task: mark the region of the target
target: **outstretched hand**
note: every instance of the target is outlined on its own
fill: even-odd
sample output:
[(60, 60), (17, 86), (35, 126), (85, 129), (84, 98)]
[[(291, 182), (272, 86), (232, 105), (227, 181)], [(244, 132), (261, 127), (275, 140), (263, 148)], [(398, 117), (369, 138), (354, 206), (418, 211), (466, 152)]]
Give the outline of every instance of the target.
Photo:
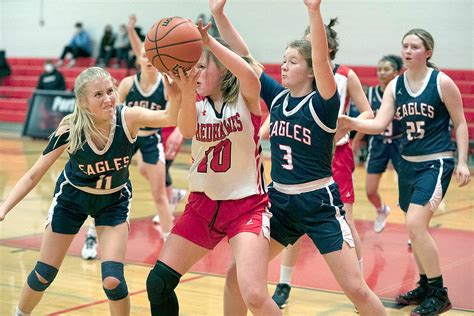
[[(185, 73), (183, 69), (179, 68), (177, 74), (170, 71), (167, 75), (172, 78), (174, 87), (178, 92), (175, 90), (171, 93), (185, 93), (190, 92), (194, 93), (196, 89), (197, 81), (201, 70), (197, 70), (196, 67), (192, 67), (189, 71)], [(172, 95), (168, 94), (169, 98)]]
[(204, 28), (203, 24), (203, 20), (201, 19), (199, 19), (198, 24), (197, 26), (199, 31), (201, 34), (204, 46), (205, 45), (207, 45), (209, 41), (209, 37), (208, 30), (209, 30), (211, 26), (211, 22), (208, 22), (206, 26)]
[(226, 3), (226, 0), (209, 0), (209, 7), (211, 11), (212, 15), (222, 14), (224, 12), (224, 8)]
[(128, 26), (129, 29), (133, 29), (135, 28), (137, 19), (135, 14), (131, 14), (129, 17)]
[(177, 85), (171, 78), (171, 77), (165, 74), (163, 76), (163, 81), (166, 93), (166, 94), (170, 100), (172, 100), (180, 98), (181, 94), (180, 90)]
[(305, 5), (309, 8), (307, 9), (319, 9), (322, 0), (304, 0)]
[(340, 130), (349, 131), (353, 129), (352, 125), (352, 118), (346, 115), (342, 115), (338, 118), (337, 125), (337, 129)]

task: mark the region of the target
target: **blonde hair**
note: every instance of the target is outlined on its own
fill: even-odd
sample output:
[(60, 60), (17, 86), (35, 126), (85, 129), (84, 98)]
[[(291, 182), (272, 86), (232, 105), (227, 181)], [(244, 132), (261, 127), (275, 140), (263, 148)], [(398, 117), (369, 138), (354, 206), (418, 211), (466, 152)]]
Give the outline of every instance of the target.
[(68, 126), (70, 131), (68, 139), (68, 152), (72, 154), (82, 147), (85, 144), (86, 140), (85, 136), (87, 135), (93, 139), (99, 141), (99, 146), (107, 143), (108, 139), (108, 135), (104, 135), (101, 131), (96, 128), (93, 119), (93, 114), (87, 109), (86, 98), (87, 89), (92, 81), (100, 78), (109, 79), (113, 84), (115, 90), (115, 81), (107, 71), (99, 67), (90, 67), (81, 72), (75, 80), (74, 91), (76, 99), (73, 113), (70, 114), (64, 117), (59, 126)]
[[(427, 51), (432, 51), (433, 53), (434, 47), (434, 40), (431, 34), (427, 31), (423, 29), (415, 28), (416, 29), (412, 29), (405, 34), (402, 39), (402, 43), (406, 37), (410, 35), (414, 35), (421, 39), (422, 42), (424, 47)], [(432, 53), (431, 56), (426, 59), (426, 66), (434, 69), (438, 70), (437, 66), (433, 63), (428, 60), (432, 57)]]

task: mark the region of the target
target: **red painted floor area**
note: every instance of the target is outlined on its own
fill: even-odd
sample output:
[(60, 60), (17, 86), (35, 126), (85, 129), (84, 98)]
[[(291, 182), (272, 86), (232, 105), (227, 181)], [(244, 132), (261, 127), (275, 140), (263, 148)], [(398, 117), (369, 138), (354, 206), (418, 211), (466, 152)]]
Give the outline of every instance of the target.
[[(388, 224), (383, 233), (377, 234), (372, 231), (373, 222), (355, 221), (363, 243), (364, 274), (368, 284), (380, 297), (392, 299), (399, 293), (412, 289), (418, 278), (417, 271), (413, 257), (407, 246), (407, 236), (403, 225), (395, 224)], [(431, 233), (436, 242), (441, 255), (441, 263), (445, 283), (449, 289), (450, 297), (454, 306), (458, 308), (474, 310), (474, 234), (471, 232), (440, 228), (432, 228)], [(340, 291), (328, 268), (310, 240), (305, 236), (293, 280), (294, 286)], [(150, 218), (132, 220), (126, 262), (150, 265), (154, 264), (162, 245), (159, 235), (153, 226)], [(231, 258), (230, 248), (226, 242), (222, 241), (219, 245), (192, 268), (193, 272), (223, 275)], [(23, 248), (39, 249), (41, 241), (41, 235), (36, 235), (0, 241), (1, 244)], [(72, 245), (69, 253), (73, 255), (80, 255), (85, 229), (83, 229)], [(269, 282), (277, 282), (279, 274), (279, 260), (275, 260), (270, 263), (269, 276)]]

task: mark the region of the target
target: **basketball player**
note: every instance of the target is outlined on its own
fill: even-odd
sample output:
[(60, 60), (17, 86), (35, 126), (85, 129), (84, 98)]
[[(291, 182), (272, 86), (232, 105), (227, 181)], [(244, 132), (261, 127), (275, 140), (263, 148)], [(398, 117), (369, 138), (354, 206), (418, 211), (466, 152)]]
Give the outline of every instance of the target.
[[(260, 69), (255, 69), (259, 74), (262, 87), (261, 96), (269, 107), (270, 117), (270, 134), (272, 169), (271, 174), (273, 182), (268, 189), (271, 203), (271, 226), (270, 259), (274, 257), (288, 245), (297, 241), (303, 234), (307, 234), (313, 241), (326, 261), (339, 284), (349, 298), (363, 315), (385, 315), (385, 311), (381, 302), (367, 286), (358, 267), (351, 231), (345, 219), (345, 214), (337, 186), (332, 178), (331, 164), (336, 123), (340, 105), (339, 96), (328, 55), (328, 45), (320, 11), (320, 0), (304, 0), (309, 16), (311, 33), (310, 40), (299, 40), (291, 42), (286, 49), (282, 68), (282, 86)], [(225, 1), (210, 0), (211, 9), (221, 35), (234, 45), (242, 55), (250, 55), (247, 47), (223, 11)], [(227, 273), (225, 292), (225, 310), (234, 315), (246, 315), (246, 309), (240, 296), (237, 269), (234, 263)]]
[[(369, 136), (368, 145), (368, 154), (366, 164), (367, 175), (366, 178), (366, 192), (369, 202), (375, 207), (377, 215), (373, 227), (374, 231), (378, 233), (382, 232), (385, 227), (390, 209), (382, 200), (378, 190), (381, 177), (385, 171), (390, 160), (396, 172), (400, 159), (400, 144), (403, 131), (400, 122), (394, 119), (388, 126), (382, 134)], [(372, 110), (376, 113), (380, 108), (384, 92), (389, 82), (395, 78), (400, 72), (403, 65), (403, 61), (401, 57), (394, 55), (386, 55), (378, 62), (377, 73), (379, 84), (368, 89), (368, 99), (371, 105)], [(353, 140), (353, 147), (359, 147), (358, 144), (365, 134), (357, 132)]]
[(399, 205), (406, 214), (405, 222), (412, 244), (412, 248), (420, 275), (418, 286), (413, 290), (398, 296), (396, 300), (402, 304), (419, 304), (410, 315), (436, 315), (452, 308), (443, 280), (439, 262), (439, 256), (435, 243), (428, 230), (429, 224), (447, 190), (454, 169), (453, 146), (448, 122), (453, 121), (456, 137), (458, 156), (458, 164), (456, 170), (458, 184), (463, 187), (471, 180), (467, 164), (468, 135), (466, 121), (464, 116), (461, 95), (455, 83), (445, 74), (437, 70), (429, 60), (433, 53), (434, 41), (430, 33), (422, 29), (412, 29), (402, 37), (402, 54), (407, 71), (390, 82), (384, 94), (382, 104), (375, 119), (364, 121), (343, 116), (340, 120), (340, 125), (369, 134), (379, 134), (392, 122), (393, 118), (400, 120), (404, 131), (401, 142), (401, 152), (402, 158), (398, 167)]
[[(165, 156), (161, 139), (161, 129), (145, 127), (139, 131), (137, 141), (135, 145), (135, 152), (139, 150), (142, 156), (138, 159), (138, 165), (140, 172), (149, 182), (152, 195), (159, 218), (154, 220), (155, 223), (160, 223), (163, 238), (167, 238), (172, 226), (172, 217), (166, 193), (165, 182)], [(147, 108), (151, 110), (164, 110), (167, 102), (165, 93), (163, 76), (158, 71), (149, 61), (145, 54), (144, 46), (142, 47), (140, 56), (136, 57), (141, 71), (135, 75), (124, 78), (121, 82), (118, 88), (119, 102), (124, 102), (126, 106), (132, 107), (137, 106)]]
[[(344, 209), (346, 212), (345, 218), (351, 230), (354, 241), (357, 256), (360, 268), (363, 274), (363, 264), (361, 244), (360, 238), (355, 225), (352, 212), (355, 199), (353, 179), (352, 174), (355, 168), (353, 153), (349, 140), (349, 133), (339, 128), (335, 136), (336, 144), (332, 166), (333, 178), (339, 188), (341, 200), (344, 204)], [(362, 119), (373, 118), (373, 114), (359, 79), (353, 70), (346, 66), (331, 62), (332, 67), (340, 97), (340, 103), (339, 114), (347, 113), (349, 109), (350, 100), (352, 100), (360, 113), (358, 117)], [(281, 308), (285, 308), (291, 288), (291, 281), (292, 275), (300, 247), (300, 240), (283, 251), (280, 272), (280, 279), (278, 284), (272, 297)], [(328, 56), (333, 62), (338, 51), (339, 43), (336, 31), (332, 28), (337, 22), (337, 18), (333, 18), (325, 27), (328, 45)], [(305, 30), (304, 37), (309, 40), (310, 32), (309, 27)]]
[[(70, 157), (57, 181), (53, 201), (49, 210), (38, 261), (29, 275), (21, 293), (15, 315), (29, 315), (40, 301), (44, 292), (53, 281), (73, 239), (88, 216), (95, 218), (102, 254), (102, 282), (112, 315), (130, 315), (130, 304), (123, 266), (129, 230), (128, 219), (132, 194), (128, 169), (139, 128), (143, 126), (161, 127), (175, 124), (180, 100), (179, 90), (167, 83), (171, 107), (165, 111), (150, 111), (139, 107), (129, 108), (116, 103), (116, 91), (113, 78), (103, 68), (91, 67), (80, 73), (75, 82), (76, 105), (73, 113), (63, 119), (43, 153), (34, 165), (17, 183), (0, 208), (0, 220), (33, 189), (55, 161), (56, 161), (66, 149)], [(181, 86), (194, 80), (192, 72), (190, 76), (182, 79)]]
[[(261, 112), (259, 99), (260, 85), (257, 75), (246, 61), (208, 34), (209, 24), (204, 28), (200, 20), (198, 27), (203, 39), (205, 49), (196, 67), (201, 71), (195, 89), (182, 90), (182, 109), (178, 115), (178, 126), (184, 137), (192, 139), (192, 163), (189, 179), (190, 194), (184, 212), (175, 225), (161, 252), (155, 267), (150, 271), (147, 281), (147, 289), (152, 315), (179, 315), (179, 303), (174, 290), (185, 273), (210, 250), (214, 248), (223, 238), (227, 237), (239, 270), (238, 280), (244, 304), (255, 315), (281, 315), (281, 311), (271, 299), (267, 289), (267, 259), (269, 243), (269, 226), (268, 199), (262, 177), (259, 135)], [(205, 98), (196, 103), (196, 93)], [(227, 316), (234, 311), (226, 311)]]
[[(166, 190), (170, 206), (172, 213), (176, 208), (177, 204), (186, 196), (187, 192), (185, 189), (173, 188), (173, 183), (170, 170), (176, 156), (179, 152), (184, 139), (181, 133), (177, 127), (173, 126), (174, 127), (168, 127), (162, 128), (161, 133), (162, 144), (163, 144), (165, 154), (166, 178)], [(135, 28), (137, 19), (135, 15), (131, 14), (129, 17), (128, 30), (129, 39), (134, 53), (138, 60), (140, 56), (140, 52), (143, 44)], [(159, 222), (159, 217), (155, 216), (153, 220), (155, 223)]]

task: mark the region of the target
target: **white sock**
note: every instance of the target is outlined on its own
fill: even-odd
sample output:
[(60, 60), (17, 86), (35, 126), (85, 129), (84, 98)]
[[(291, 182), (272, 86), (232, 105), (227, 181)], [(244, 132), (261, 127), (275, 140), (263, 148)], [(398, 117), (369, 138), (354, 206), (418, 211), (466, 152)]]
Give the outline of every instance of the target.
[(279, 283), (283, 283), (286, 284), (291, 285), (291, 280), (294, 267), (287, 266), (283, 265), (281, 265), (280, 268), (280, 278)]
[(32, 314), (27, 314), (22, 312), (19, 308), (18, 306), (16, 307), (15, 316), (28, 316)]
[(90, 225), (89, 223), (88, 233), (87, 231), (87, 236), (91, 236), (95, 237), (97, 236), (95, 224), (91, 223)]

